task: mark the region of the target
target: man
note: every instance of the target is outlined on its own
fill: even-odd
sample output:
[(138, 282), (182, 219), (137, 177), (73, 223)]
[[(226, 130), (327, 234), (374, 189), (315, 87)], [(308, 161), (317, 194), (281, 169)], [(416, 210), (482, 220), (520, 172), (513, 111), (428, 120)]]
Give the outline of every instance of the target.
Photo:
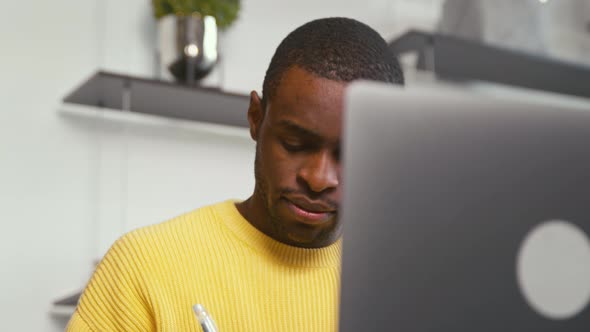
[(379, 34), (360, 22), (343, 18), (314, 20), (295, 30), (282, 41), (272, 59), (264, 80), (262, 99), (252, 91), (248, 113), (251, 137), (256, 141), (255, 177), (256, 183), (252, 196), (243, 202), (228, 201), (198, 209), (161, 224), (140, 229), (125, 235), (114, 244), (95, 271), (68, 326), (68, 331), (201, 331), (192, 307), (197, 303), (205, 306), (221, 331), (337, 331), (341, 236), (338, 209), (341, 192), (340, 155), (344, 88), (348, 82), (357, 79), (369, 79), (402, 84), (403, 76), (398, 63)]

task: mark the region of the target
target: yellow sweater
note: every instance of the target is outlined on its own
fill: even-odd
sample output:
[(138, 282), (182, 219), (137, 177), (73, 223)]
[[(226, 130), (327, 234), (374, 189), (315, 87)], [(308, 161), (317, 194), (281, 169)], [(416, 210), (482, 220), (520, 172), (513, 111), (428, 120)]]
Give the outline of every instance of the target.
[(202, 304), (215, 321), (220, 332), (240, 331), (299, 332), (324, 332), (337, 330), (341, 251), (341, 241), (323, 249), (306, 249), (289, 246), (274, 240), (260, 232), (243, 218), (232, 200), (198, 209), (164, 223), (135, 230), (116, 241), (97, 268), (82, 296), (66, 331), (202, 331), (192, 308), (194, 304)]

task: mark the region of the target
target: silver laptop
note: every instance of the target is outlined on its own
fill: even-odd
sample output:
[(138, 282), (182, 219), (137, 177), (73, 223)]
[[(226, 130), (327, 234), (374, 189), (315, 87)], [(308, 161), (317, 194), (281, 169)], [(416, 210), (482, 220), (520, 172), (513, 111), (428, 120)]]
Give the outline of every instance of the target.
[(344, 192), (341, 217), (344, 222), (343, 258), (340, 317), (340, 331), (391, 331), (410, 332), (447, 331), (451, 332), (546, 331), (589, 332), (590, 325), (590, 102), (576, 100), (576, 107), (564, 103), (524, 102), (488, 97), (450, 89), (400, 88), (365, 82), (353, 83), (347, 92), (344, 146)]

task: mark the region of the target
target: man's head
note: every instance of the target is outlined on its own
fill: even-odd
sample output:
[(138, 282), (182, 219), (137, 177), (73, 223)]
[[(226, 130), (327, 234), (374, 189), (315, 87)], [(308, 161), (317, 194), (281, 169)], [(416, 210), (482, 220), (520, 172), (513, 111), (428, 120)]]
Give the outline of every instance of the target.
[(350, 82), (354, 80), (363, 79), (402, 84), (404, 83), (403, 73), (397, 60), (384, 40), (377, 32), (368, 26), (355, 20), (346, 18), (327, 18), (312, 21), (303, 25), (292, 32), (278, 46), (267, 70), (263, 85), (263, 107), (273, 97), (284, 73), (293, 66), (297, 66), (317, 76), (340, 82)]
[(250, 216), (257, 220), (250, 220), (263, 232), (281, 242), (300, 247), (324, 247), (336, 241), (342, 230), (338, 220), (338, 211), (341, 195), (341, 173), (340, 156), (343, 108), (343, 94), (347, 83), (359, 79), (364, 79), (403, 84), (403, 75), (398, 62), (380, 35), (368, 26), (355, 20), (343, 18), (330, 18), (312, 21), (294, 30), (281, 42), (272, 59), (264, 80), (262, 100), (252, 91), (248, 114), (251, 136), (257, 142), (255, 166), (256, 186), (252, 199)]

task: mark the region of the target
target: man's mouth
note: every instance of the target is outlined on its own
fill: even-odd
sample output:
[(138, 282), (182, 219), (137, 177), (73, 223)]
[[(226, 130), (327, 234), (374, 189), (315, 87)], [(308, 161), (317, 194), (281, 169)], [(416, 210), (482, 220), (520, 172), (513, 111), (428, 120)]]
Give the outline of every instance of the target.
[(299, 217), (298, 220), (302, 222), (307, 224), (314, 225), (321, 223), (331, 218), (337, 211), (326, 204), (315, 202), (300, 198), (290, 198), (285, 200), (287, 204), (292, 213)]

